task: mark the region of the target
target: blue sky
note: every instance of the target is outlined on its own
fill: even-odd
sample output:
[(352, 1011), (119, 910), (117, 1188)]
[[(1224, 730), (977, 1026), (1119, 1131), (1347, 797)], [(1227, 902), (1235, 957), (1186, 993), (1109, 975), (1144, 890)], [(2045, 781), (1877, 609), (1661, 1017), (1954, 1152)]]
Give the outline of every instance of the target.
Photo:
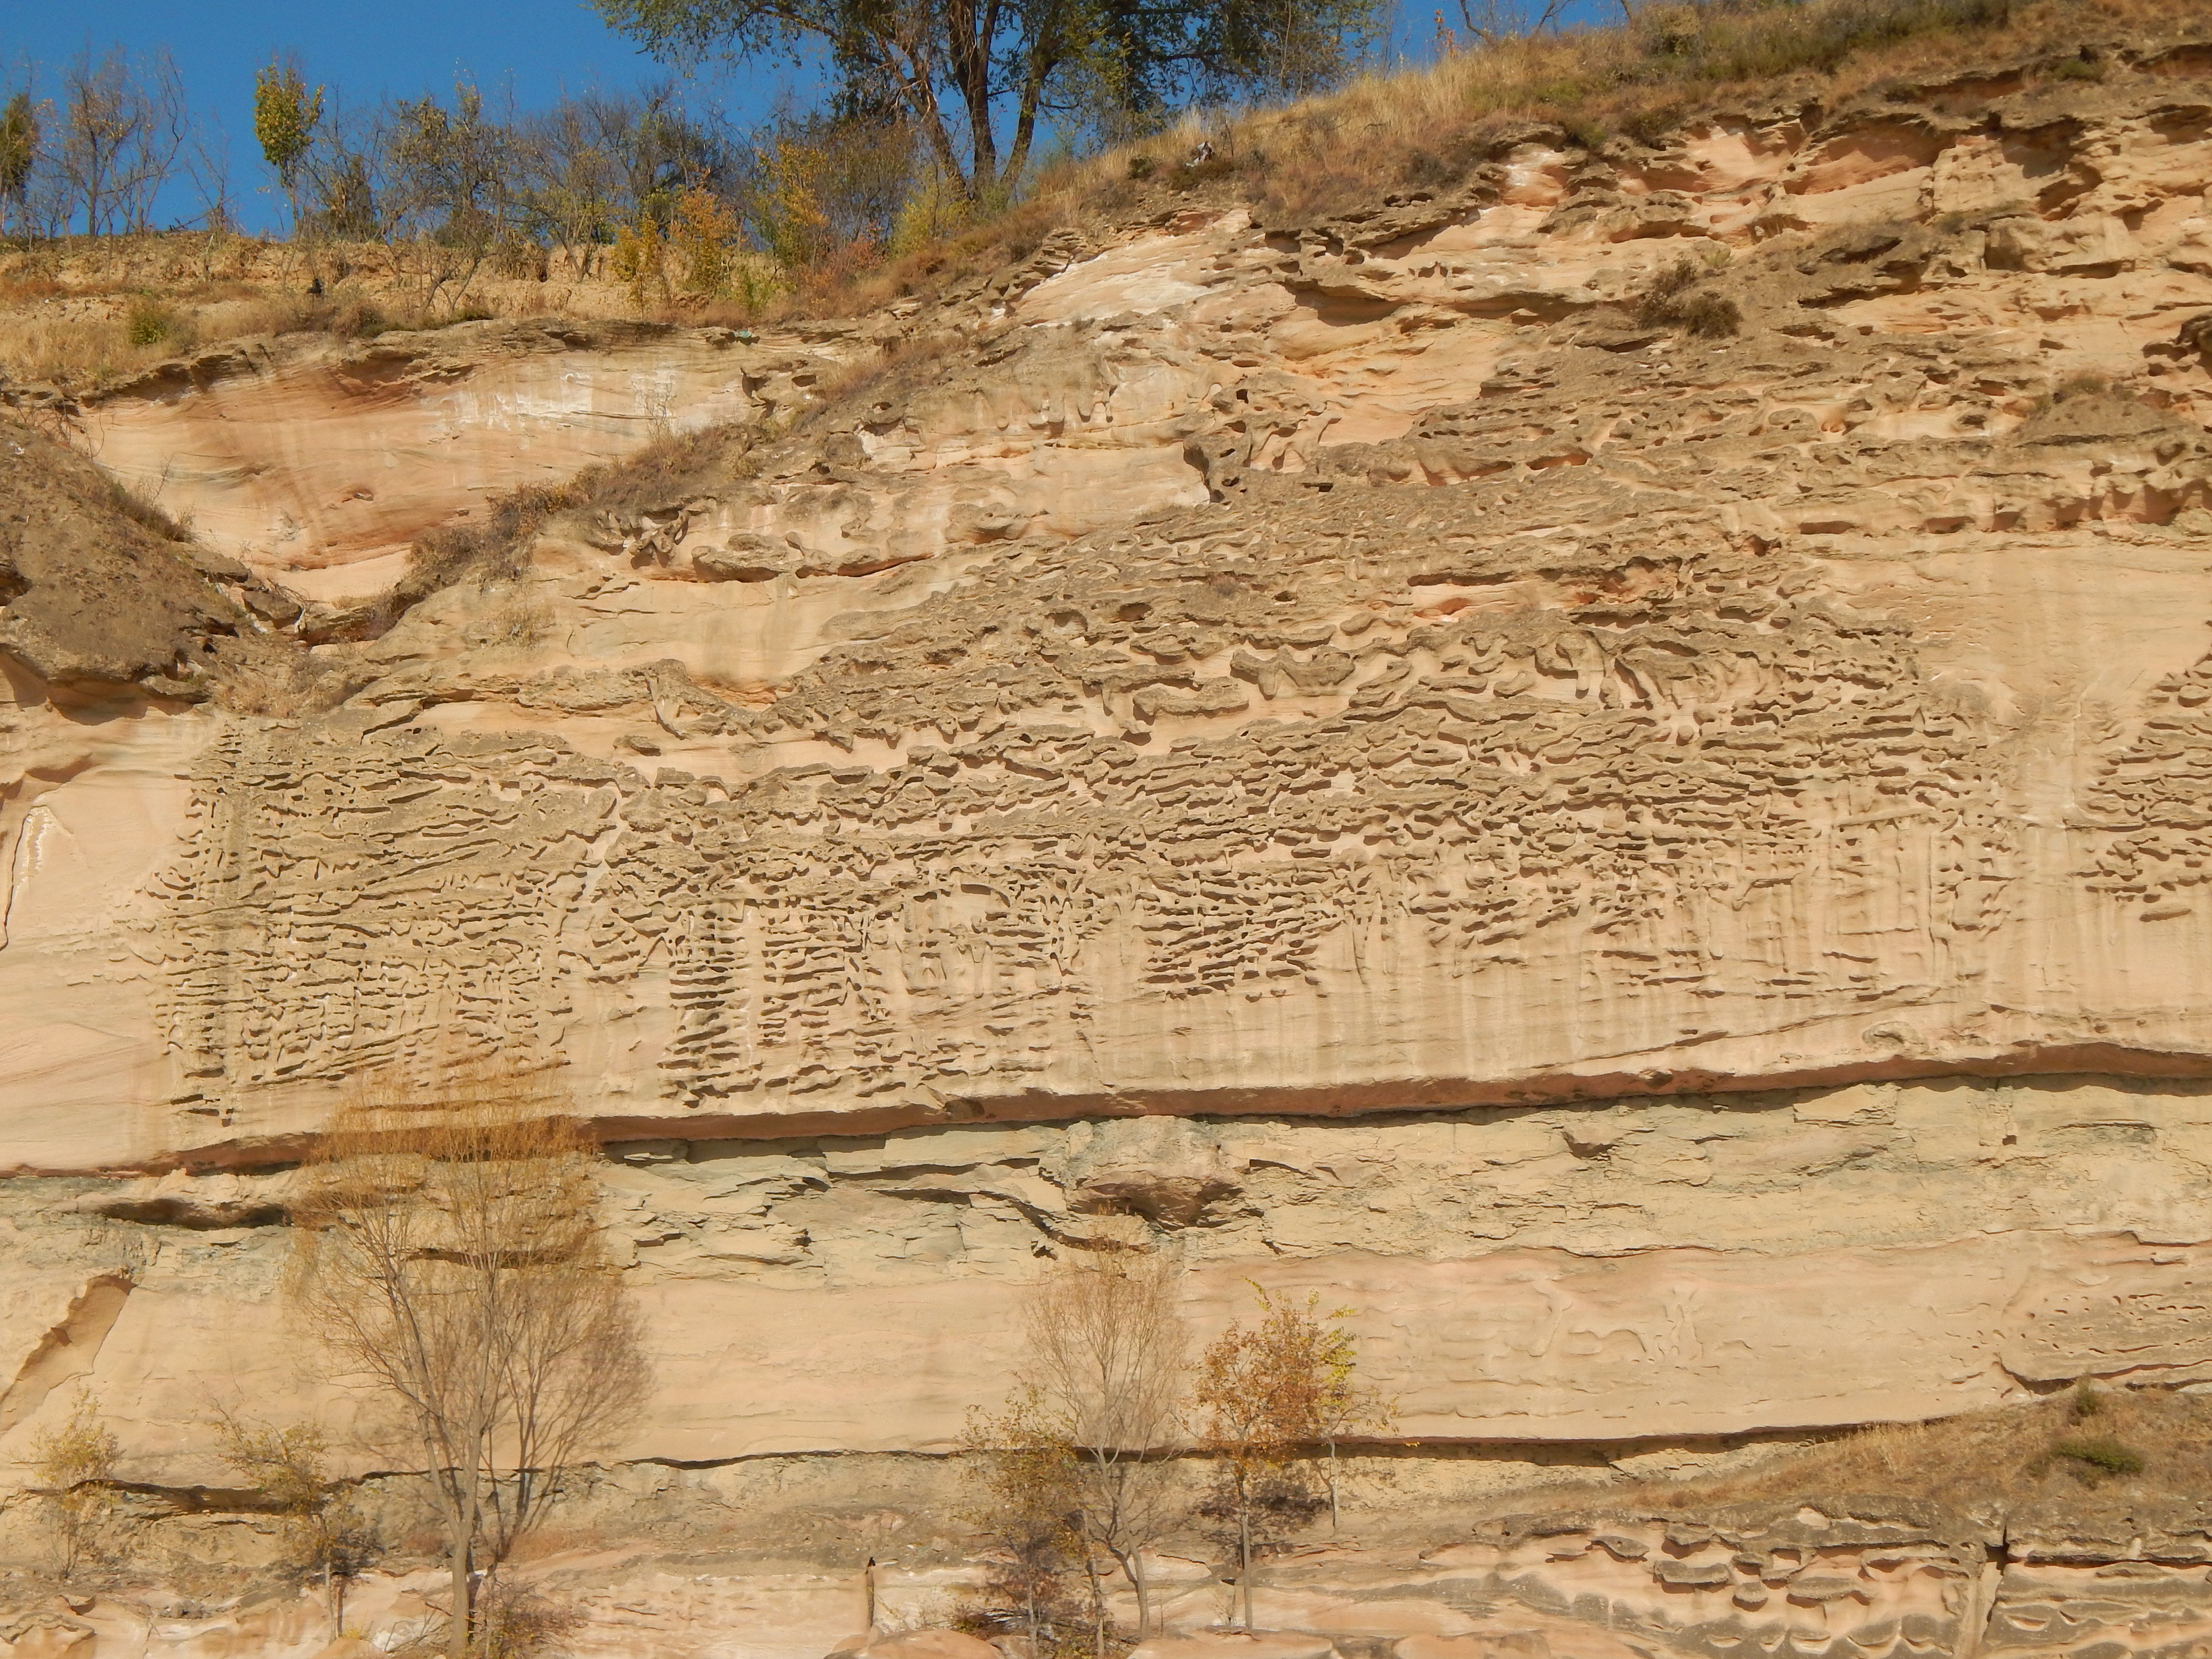
[(665, 71), (608, 29), (592, 9), (572, 0), (222, 0), (189, 6), (174, 0), (82, 0), (74, 6), (33, 0), (0, 0), (0, 77), (20, 85), (27, 59), (51, 70), (88, 46), (97, 53), (118, 41), (134, 48), (165, 45), (175, 59), (194, 110), (215, 114), (223, 126), (232, 158), (232, 183), (241, 216), (250, 227), (268, 222), (274, 200), (260, 188), (270, 182), (252, 138), (253, 72), (276, 52), (297, 52), (310, 82), (328, 84), (349, 104), (372, 104), (386, 95), (450, 91), (457, 75), (468, 75), (489, 94), (509, 85), (518, 103), (529, 107), (550, 102), (565, 90), (626, 88), (665, 76)]
[[(590, 6), (570, 0), (224, 0), (190, 6), (171, 0), (0, 0), (0, 86), (16, 87), (33, 63), (50, 71), (87, 47), (167, 46), (178, 64), (192, 106), (221, 120), (232, 158), (232, 187), (241, 216), (251, 228), (270, 222), (273, 198), (251, 133), (253, 71), (276, 52), (297, 52), (310, 82), (327, 84), (349, 105), (371, 104), (384, 97), (450, 90), (457, 76), (467, 76), (494, 97), (509, 87), (519, 106), (538, 107), (568, 91), (625, 88), (665, 77), (668, 72), (608, 29)], [(757, 118), (799, 79), (790, 70), (761, 66), (737, 74), (720, 72), (700, 82), (693, 95), (745, 119)], [(1421, 56), (1431, 44), (1437, 0), (1397, 0), (1396, 51)], [(195, 210), (183, 192), (174, 191), (167, 210), (179, 216)], [(1455, 15), (1454, 0), (1441, 0), (1447, 15)]]

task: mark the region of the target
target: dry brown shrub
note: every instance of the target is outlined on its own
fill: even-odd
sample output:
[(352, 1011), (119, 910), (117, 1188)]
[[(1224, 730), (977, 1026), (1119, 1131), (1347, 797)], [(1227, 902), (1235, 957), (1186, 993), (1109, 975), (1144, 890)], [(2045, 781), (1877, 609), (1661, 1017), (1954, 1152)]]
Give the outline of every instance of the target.
[(1665, 269), (1647, 286), (1637, 307), (1638, 319), (1647, 325), (1678, 327), (1698, 337), (1729, 337), (1739, 333), (1741, 313), (1734, 301), (1698, 286), (1713, 273), (1710, 268), (1697, 260), (1683, 258)]
[(96, 1398), (88, 1386), (80, 1385), (70, 1416), (36, 1436), (32, 1446), (32, 1472), (48, 1514), (58, 1577), (68, 1580), (81, 1565), (105, 1560), (110, 1547), (109, 1528), (118, 1510), (118, 1492), (113, 1478), (120, 1449), (117, 1437), (104, 1420)]
[(471, 523), (441, 526), (417, 538), (410, 550), (405, 574), (364, 622), (373, 631), (388, 626), (409, 608), (440, 591), (471, 579), (481, 584), (514, 580), (527, 568), (532, 541), (556, 516), (563, 514), (623, 515), (675, 504), (729, 475), (732, 462), (748, 450), (756, 434), (738, 422), (663, 435), (623, 461), (586, 468), (562, 483), (526, 485), (492, 501), (483, 517)]
[(669, 506), (701, 491), (709, 482), (726, 476), (728, 463), (749, 447), (751, 434), (737, 424), (718, 424), (686, 432), (669, 433), (623, 460), (585, 470), (559, 490), (560, 502), (573, 510), (622, 514)]

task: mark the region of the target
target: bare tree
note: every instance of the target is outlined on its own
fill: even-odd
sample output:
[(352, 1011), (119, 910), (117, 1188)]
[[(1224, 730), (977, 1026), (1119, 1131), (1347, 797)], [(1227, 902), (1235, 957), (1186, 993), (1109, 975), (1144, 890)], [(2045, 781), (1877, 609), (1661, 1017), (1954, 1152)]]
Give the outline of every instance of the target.
[(219, 120), (210, 116), (194, 121), (182, 157), (182, 169), (198, 208), (201, 281), (212, 281), (216, 257), (225, 239), (236, 232), (236, 217), (231, 201), (228, 137)]
[(458, 1069), (431, 1089), (386, 1082), (350, 1104), (311, 1158), (301, 1204), (293, 1291), (298, 1308), (339, 1371), (359, 1381), (395, 1413), (401, 1442), (420, 1462), (445, 1534), (452, 1583), (448, 1654), (464, 1659), (485, 1635), (480, 1613), (516, 1543), (541, 1522), (586, 1453), (606, 1444), (638, 1407), (647, 1380), (635, 1322), (609, 1258), (596, 1208), (595, 1156), (550, 1095), (493, 1071)]
[(597, 117), (609, 100), (568, 100), (532, 120), (517, 137), (524, 178), (523, 208), (531, 228), (550, 240), (577, 278), (588, 278), (594, 252), (624, 216), (624, 172), (618, 138), (628, 135), (619, 127), (611, 135)]
[(488, 115), (480, 89), (465, 81), (457, 84), (450, 105), (429, 95), (394, 104), (380, 125), (379, 143), (386, 165), (382, 210), (397, 253), (414, 265), (426, 309), (443, 293), (456, 309), (486, 260), (517, 228), (513, 124)]
[(1495, 46), (1508, 40), (1540, 33), (1558, 27), (1567, 9), (1567, 0), (1458, 0), (1458, 8), (1467, 32), (1485, 47)]
[(633, 94), (589, 94), (564, 99), (544, 113), (516, 125), (512, 134), (520, 222), (530, 232), (550, 238), (579, 276), (586, 276), (595, 250), (611, 242), (617, 230), (648, 220), (665, 229), (684, 195), (720, 190), (735, 172), (734, 153), (718, 125), (688, 114), (673, 83), (661, 83)]
[[(1171, 1529), (1182, 1516), (1170, 1459), (1180, 1438), (1187, 1338), (1176, 1294), (1176, 1266), (1158, 1255), (1115, 1254), (1091, 1261), (1068, 1261), (1036, 1289), (1028, 1309), (1027, 1335), (1033, 1374), (1048, 1419), (1073, 1458), (1079, 1524), (1087, 1544), (1104, 1552), (1126, 1575), (1138, 1599), (1139, 1640), (1149, 1635), (1152, 1620), (1142, 1553)], [(1102, 1658), (1106, 1650), (1103, 1598), (1093, 1571), (1094, 1646)]]
[(333, 94), (331, 107), (319, 124), (301, 170), (305, 180), (300, 223), (314, 236), (342, 240), (367, 240), (380, 238), (388, 228), (385, 204), (392, 182), (387, 165), (389, 125), (375, 110), (344, 108)]
[(150, 228), (155, 198), (170, 176), (190, 132), (190, 118), (180, 77), (166, 48), (155, 48), (135, 62), (118, 46), (97, 58), (86, 47), (62, 73), (58, 142), (54, 149), (68, 214), (82, 213), (86, 234), (96, 235)]

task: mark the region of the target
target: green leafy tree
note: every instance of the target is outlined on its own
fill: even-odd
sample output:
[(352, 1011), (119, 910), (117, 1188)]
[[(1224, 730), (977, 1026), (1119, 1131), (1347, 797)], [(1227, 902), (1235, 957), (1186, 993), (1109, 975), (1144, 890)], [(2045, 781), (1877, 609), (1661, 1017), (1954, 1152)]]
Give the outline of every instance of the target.
[(25, 210), (32, 174), (39, 156), (41, 135), (37, 112), (27, 91), (17, 91), (0, 111), (0, 210), (12, 204), (20, 227)]
[(1082, 109), (1165, 107), (1181, 97), (1306, 92), (1337, 79), (1384, 13), (1381, 0), (593, 0), (604, 18), (658, 56), (687, 64), (717, 51), (741, 60), (824, 51), (837, 74), (837, 103), (844, 108), (894, 112), (918, 134), (934, 162), (975, 202), (1001, 201), (1018, 187), (1029, 165), (1040, 121)]
[(323, 88), (319, 86), (310, 91), (296, 63), (276, 58), (256, 74), (253, 122), (255, 135), (265, 159), (276, 175), (298, 220), (297, 201), (302, 167), (310, 153), (323, 112)]

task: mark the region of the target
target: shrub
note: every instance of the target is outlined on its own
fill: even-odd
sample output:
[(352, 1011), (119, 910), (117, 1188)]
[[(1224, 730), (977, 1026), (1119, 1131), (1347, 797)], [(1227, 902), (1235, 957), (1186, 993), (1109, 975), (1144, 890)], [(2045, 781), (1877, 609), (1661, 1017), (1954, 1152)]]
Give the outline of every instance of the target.
[(2080, 399), (2129, 395), (2108, 375), (2094, 370), (2073, 372), (2057, 380), (2030, 405), (2030, 416), (2045, 414), (2059, 405)]
[(1741, 312), (1734, 301), (1710, 291), (1698, 292), (1696, 287), (1709, 273), (1696, 259), (1681, 258), (1656, 276), (1638, 301), (1637, 317), (1644, 325), (1678, 327), (1698, 337), (1732, 337), (1741, 331)]
[(333, 314), (331, 326), (333, 332), (350, 337), (366, 339), (384, 332), (390, 325), (383, 313), (374, 304), (364, 299), (356, 299), (341, 305)]
[(2104, 1474), (2130, 1475), (2142, 1473), (2147, 1465), (2141, 1453), (2114, 1439), (2097, 1437), (2079, 1437), (2057, 1441), (2051, 1449), (2053, 1456), (2075, 1462)]
[[(889, 250), (902, 257), (943, 243), (969, 225), (972, 216), (972, 206), (957, 189), (957, 182), (941, 172), (933, 172), (919, 180), (901, 205), (889, 234)], [(1131, 178), (1152, 178), (1157, 166), (1151, 158), (1140, 156), (1130, 160)]]
[(507, 233), (495, 242), (489, 255), (489, 263), (495, 274), (506, 279), (546, 281), (550, 274), (548, 251), (542, 244), (527, 237)]
[(732, 262), (728, 288), (730, 295), (747, 321), (758, 318), (779, 294), (784, 293), (788, 284), (772, 258), (751, 252), (738, 254)]
[(1652, 143), (1665, 137), (1686, 119), (1692, 107), (1686, 102), (1669, 100), (1632, 110), (1621, 121), (1622, 131), (1639, 143)]
[(488, 1588), (479, 1610), (484, 1659), (537, 1659), (538, 1656), (565, 1651), (564, 1643), (586, 1622), (580, 1611), (566, 1601), (556, 1601), (534, 1589), (495, 1580)]
[(2066, 375), (2054, 386), (2050, 395), (2051, 403), (2063, 403), (2082, 398), (2103, 396), (2113, 392), (2117, 388), (2112, 377), (2096, 371), (2081, 371)]
[(120, 1450), (117, 1437), (102, 1422), (96, 1401), (88, 1389), (80, 1389), (69, 1419), (37, 1437), (32, 1446), (34, 1476), (52, 1511), (58, 1571), (65, 1580), (84, 1562), (99, 1555), (106, 1541), (101, 1534), (118, 1501), (112, 1477)]
[(1733, 337), (1741, 331), (1741, 311), (1735, 302), (1723, 296), (1706, 292), (1686, 296), (1677, 307), (1679, 324), (1689, 333), (1700, 338)]
[[(1639, 313), (1655, 313), (1671, 305), (1704, 274), (1696, 262), (1686, 258), (1678, 260), (1656, 276), (1642, 297), (1639, 307)], [(1648, 317), (1648, 320), (1661, 319), (1655, 315)]]
[(126, 316), (125, 326), (126, 337), (132, 346), (141, 347), (155, 345), (167, 339), (176, 327), (175, 318), (167, 308), (151, 299), (142, 298), (132, 304)]

